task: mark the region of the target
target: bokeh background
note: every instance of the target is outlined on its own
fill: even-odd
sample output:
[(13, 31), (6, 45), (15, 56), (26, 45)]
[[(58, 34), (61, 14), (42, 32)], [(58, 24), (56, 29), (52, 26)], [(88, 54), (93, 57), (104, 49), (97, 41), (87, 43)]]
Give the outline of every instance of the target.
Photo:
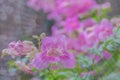
[[(35, 11), (27, 6), (27, 4), (26, 4), (28, 0), (0, 0), (0, 54), (1, 56), (1, 51), (6, 47), (9, 42), (16, 40), (30, 39), (33, 34), (39, 35), (40, 33), (44, 32), (50, 35), (50, 26), (52, 25), (53, 21), (48, 21), (45, 13), (40, 11), (38, 12)], [(18, 80), (18, 75), (12, 75), (8, 69), (8, 66), (6, 62), (11, 59), (9, 57), (2, 59), (0, 57), (0, 80)], [(120, 13), (120, 7), (119, 9), (120, 4), (120, 0), (97, 0), (98, 3), (110, 2), (112, 7), (112, 9), (110, 13), (108, 15), (111, 17), (115, 15), (119, 15)]]

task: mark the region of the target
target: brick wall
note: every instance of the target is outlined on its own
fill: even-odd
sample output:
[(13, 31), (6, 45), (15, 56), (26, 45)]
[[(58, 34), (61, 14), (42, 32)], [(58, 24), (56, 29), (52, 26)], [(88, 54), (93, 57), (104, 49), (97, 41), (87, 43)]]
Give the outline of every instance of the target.
[[(33, 34), (41, 34), (39, 33), (44, 32), (48, 33), (48, 31), (49, 31), (47, 27), (48, 23), (48, 21), (46, 19), (46, 15), (44, 13), (40, 12), (36, 12), (32, 9), (28, 7), (27, 8), (26, 1), (28, 0), (0, 0), (0, 53), (3, 48), (7, 47), (7, 44), (11, 41), (16, 40), (23, 39), (23, 37), (27, 36), (31, 36)], [(1, 59), (0, 57), (0, 80), (17, 80), (15, 76), (17, 75), (9, 75), (8, 72), (7, 68), (8, 68), (7, 64), (5, 63), (11, 58), (7, 57), (9, 58)]]

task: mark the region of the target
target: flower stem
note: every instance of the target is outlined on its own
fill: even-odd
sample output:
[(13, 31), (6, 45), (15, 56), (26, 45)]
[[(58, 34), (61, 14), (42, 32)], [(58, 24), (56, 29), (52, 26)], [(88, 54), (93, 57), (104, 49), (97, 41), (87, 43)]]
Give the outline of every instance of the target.
[(48, 69), (49, 73), (53, 78), (53, 80), (58, 80), (56, 78), (49, 68)]

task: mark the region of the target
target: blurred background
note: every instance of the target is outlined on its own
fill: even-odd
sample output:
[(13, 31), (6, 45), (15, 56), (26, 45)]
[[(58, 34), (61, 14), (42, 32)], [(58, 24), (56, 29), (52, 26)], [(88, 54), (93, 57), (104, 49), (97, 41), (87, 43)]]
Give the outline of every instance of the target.
[[(30, 39), (31, 35), (35, 34), (38, 35), (43, 32), (47, 33), (49, 36), (50, 32), (50, 26), (52, 25), (52, 21), (48, 21), (46, 18), (46, 14), (43, 12), (37, 12), (27, 6), (26, 4), (28, 0), (0, 0), (0, 54), (3, 48), (4, 49), (7, 45), (10, 42), (16, 40)], [(17, 80), (18, 75), (17, 77), (17, 75), (8, 74), (11, 73), (7, 70), (8, 68), (6, 61), (7, 61), (11, 58), (8, 57), (3, 59), (0, 58), (0, 80)], [(110, 13), (108, 15), (111, 17), (115, 15), (119, 15), (120, 14), (120, 10), (119, 8), (120, 4), (120, 0), (97, 0), (98, 3), (110, 2), (112, 7), (112, 9)]]

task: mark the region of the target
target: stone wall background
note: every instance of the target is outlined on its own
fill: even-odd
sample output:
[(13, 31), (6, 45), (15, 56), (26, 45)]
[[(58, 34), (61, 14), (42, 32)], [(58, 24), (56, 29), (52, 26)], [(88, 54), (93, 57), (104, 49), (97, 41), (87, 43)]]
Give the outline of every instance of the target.
[[(26, 2), (27, 4), (27, 0), (0, 0), (0, 54), (3, 48), (4, 49), (7, 45), (10, 42), (16, 40), (22, 39), (26, 37), (31, 37), (32, 34), (41, 34), (39, 33), (44, 32), (48, 33), (49, 32), (48, 27), (48, 21), (46, 19), (46, 15), (42, 12), (36, 12), (32, 9), (27, 7)], [(12, 76), (8, 74), (8, 69), (7, 71), (8, 66), (7, 65), (7, 61), (11, 58), (7, 57), (9, 58), (1, 59), (0, 57), (0, 80), (16, 80), (18, 79), (14, 77), (17, 75), (13, 76), (12, 74)]]
[[(46, 15), (42, 12), (36, 12), (32, 9), (28, 7), (27, 6), (26, 4), (27, 0), (0, 0), (0, 52), (1, 54), (1, 50), (6, 47), (9, 42), (15, 40), (23, 39), (24, 37), (31, 36), (33, 34), (39, 34), (43, 32), (46, 32), (48, 35), (50, 31), (49, 28), (49, 23), (46, 18)], [(8, 67), (6, 63), (10, 58), (8, 57), (4, 59), (1, 59), (0, 57), (0, 80), (17, 80), (19, 76), (13, 75), (8, 74), (8, 69), (7, 69)], [(106, 2), (106, 1), (110, 2), (112, 6), (112, 10), (110, 14), (108, 15), (112, 16), (114, 15), (118, 15), (120, 14), (120, 10), (119, 8), (120, 4), (120, 0), (96, 0), (100, 3)]]

